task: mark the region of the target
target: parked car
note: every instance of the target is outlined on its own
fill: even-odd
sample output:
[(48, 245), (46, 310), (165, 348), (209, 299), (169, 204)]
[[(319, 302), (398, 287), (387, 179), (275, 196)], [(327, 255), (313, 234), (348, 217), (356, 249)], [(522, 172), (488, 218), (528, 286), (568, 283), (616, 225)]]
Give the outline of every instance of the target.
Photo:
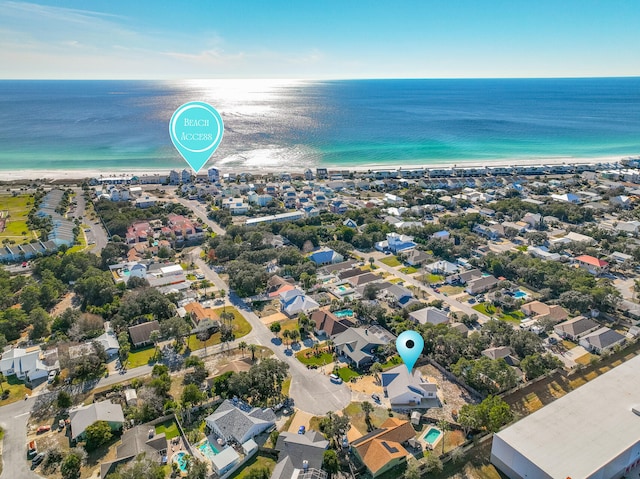
[(29, 442), (28, 447), (27, 458), (31, 459), (36, 456), (38, 452), (37, 449), (37, 444), (35, 440)]
[(380, 403), (381, 400), (380, 399), (379, 395), (375, 394), (372, 394), (371, 396), (374, 401)]
[(45, 425), (38, 427), (38, 428), (36, 432), (37, 434), (41, 434), (45, 432), (47, 432), (51, 430), (51, 426), (49, 425)]
[(58, 373), (57, 371), (53, 370), (52, 372), (51, 370), (48, 376), (48, 381), (46, 381), (50, 384), (53, 382), (56, 377)]
[(298, 430), (298, 434), (305, 434), (306, 430), (306, 427), (303, 425), (301, 425)]
[(330, 376), (330, 380), (335, 383), (337, 384), (341, 384), (343, 381), (339, 376), (335, 374), (331, 374)]
[(468, 302), (469, 304), (473, 304), (477, 301), (473, 298), (469, 298)]
[(32, 460), (32, 467), (34, 467), (38, 465), (44, 460), (45, 456), (46, 455), (42, 452), (40, 453), (38, 453)]

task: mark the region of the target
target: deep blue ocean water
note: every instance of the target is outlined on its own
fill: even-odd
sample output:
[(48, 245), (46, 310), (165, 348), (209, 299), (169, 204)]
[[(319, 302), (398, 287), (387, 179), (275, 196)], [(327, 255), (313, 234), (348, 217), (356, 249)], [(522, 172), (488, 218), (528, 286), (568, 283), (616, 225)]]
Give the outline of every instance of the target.
[(225, 133), (220, 147), (208, 164), (237, 169), (291, 170), (319, 166), (414, 165), (427, 166), (440, 163), (487, 162), (491, 160), (614, 157), (640, 154), (640, 78), (611, 78), (607, 79), (417, 80), (279, 81), (268, 80), (151, 82), (147, 81), (0, 81), (0, 170), (44, 169), (49, 170), (93, 169), (166, 169), (185, 166), (168, 137), (168, 122), (174, 110), (187, 101), (207, 101), (219, 110), (225, 122)]

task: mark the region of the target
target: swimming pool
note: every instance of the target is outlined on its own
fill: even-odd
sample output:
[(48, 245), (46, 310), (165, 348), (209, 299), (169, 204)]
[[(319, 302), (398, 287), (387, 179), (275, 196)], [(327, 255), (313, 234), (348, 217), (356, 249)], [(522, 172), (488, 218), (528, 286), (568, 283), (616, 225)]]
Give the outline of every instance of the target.
[(205, 442), (199, 446), (198, 445), (198, 449), (203, 455), (203, 456), (210, 460), (213, 460), (213, 457), (219, 453), (219, 452), (215, 446), (207, 440), (205, 440)]
[(424, 437), (425, 442), (426, 442), (432, 446), (437, 442), (440, 437), (442, 433), (440, 430), (434, 427), (430, 427)]
[(187, 453), (183, 451), (180, 451), (173, 456), (173, 461), (177, 464), (181, 471), (186, 472), (188, 465)]
[(513, 297), (517, 299), (521, 299), (526, 297), (528, 296), (527, 293), (524, 292), (520, 290), (517, 291), (513, 293)]
[(354, 313), (353, 314), (353, 310), (349, 309), (345, 309), (345, 310), (336, 311), (333, 313), (336, 317), (340, 318), (347, 317), (352, 317)]
[(351, 289), (344, 285), (341, 285), (336, 288), (338, 291), (345, 292), (349, 289)]

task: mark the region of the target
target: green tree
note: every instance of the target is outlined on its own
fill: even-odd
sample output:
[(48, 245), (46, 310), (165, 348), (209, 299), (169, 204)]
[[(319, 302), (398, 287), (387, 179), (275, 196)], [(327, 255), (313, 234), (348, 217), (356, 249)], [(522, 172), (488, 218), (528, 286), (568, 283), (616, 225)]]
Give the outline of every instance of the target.
[(207, 464), (203, 461), (195, 458), (190, 461), (188, 469), (188, 477), (194, 479), (205, 479), (207, 476)]
[(372, 430), (371, 423), (370, 413), (373, 412), (374, 408), (372, 404), (368, 401), (364, 401), (361, 405), (361, 408), (365, 415), (365, 421), (367, 425), (368, 430)]
[(442, 445), (442, 454), (444, 454), (445, 450), (445, 444), (446, 432), (450, 430), (450, 425), (446, 420), (442, 419), (437, 422), (438, 429), (439, 428), (442, 432), (442, 437), (441, 441)]
[(248, 347), (249, 351), (251, 352), (252, 362), (255, 362), (255, 354), (258, 349), (257, 345), (254, 344), (250, 344)]
[(443, 469), (443, 465), (441, 461), (437, 455), (433, 453), (429, 453), (426, 457), (424, 462), (425, 466), (425, 472), (441, 472)]
[(196, 405), (203, 401), (205, 396), (200, 390), (197, 385), (193, 384), (187, 384), (184, 389), (181, 396), (181, 400), (183, 404), (192, 404)]
[(403, 479), (420, 479), (421, 476), (419, 466), (417, 461), (413, 460), (408, 462), (407, 467), (403, 475)]
[(338, 416), (330, 411), (321, 419), (319, 427), (321, 432), (325, 435), (326, 438), (332, 442), (336, 447), (340, 442), (341, 437), (344, 435), (349, 428), (350, 423), (348, 416)]
[(554, 369), (562, 367), (563, 363), (556, 357), (549, 353), (544, 354), (536, 353), (525, 357), (521, 362), (520, 366), (525, 373), (528, 380), (534, 379), (545, 374)]
[(249, 472), (245, 477), (247, 479), (269, 479), (271, 475), (270, 470), (266, 467), (258, 467), (256, 468), (252, 468)]
[(80, 479), (80, 474), (82, 462), (80, 457), (76, 454), (70, 451), (63, 460), (60, 466), (60, 471), (63, 479)]
[(72, 399), (70, 395), (70, 394), (65, 391), (60, 391), (57, 397), (56, 404), (59, 409), (66, 409), (71, 407), (72, 405)]
[(39, 339), (48, 335), (49, 333), (49, 326), (51, 319), (48, 313), (41, 307), (38, 307), (30, 311), (29, 320), (32, 326), (30, 333), (30, 339), (35, 340)]
[(110, 441), (113, 436), (110, 426), (107, 421), (97, 421), (86, 428), (85, 432), (86, 442), (85, 448), (89, 451), (92, 451), (105, 444)]
[(339, 471), (340, 467), (338, 456), (335, 450), (330, 449), (323, 452), (323, 459), (322, 468), (328, 473), (330, 477)]
[(238, 347), (240, 350), (244, 358), (244, 351), (248, 348), (248, 344), (244, 341), (240, 341), (238, 345)]
[(371, 365), (370, 370), (370, 372), (373, 373), (373, 374), (377, 381), (379, 381), (380, 380), (379, 375), (382, 371), (383, 370), (382, 366), (379, 362), (375, 362)]
[(270, 327), (271, 333), (272, 331), (277, 338), (282, 328), (280, 322), (276, 321), (272, 323), (271, 323)]

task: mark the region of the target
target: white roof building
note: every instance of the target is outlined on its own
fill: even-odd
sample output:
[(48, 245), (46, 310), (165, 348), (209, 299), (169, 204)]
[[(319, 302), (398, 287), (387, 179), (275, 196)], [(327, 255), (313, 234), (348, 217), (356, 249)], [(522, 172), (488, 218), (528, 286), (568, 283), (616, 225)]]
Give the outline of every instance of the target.
[(510, 478), (562, 479), (570, 477), (574, 479), (585, 478), (593, 479), (618, 478), (625, 474), (625, 470), (640, 459), (640, 356), (629, 360), (494, 435), (491, 456), (491, 462)]

